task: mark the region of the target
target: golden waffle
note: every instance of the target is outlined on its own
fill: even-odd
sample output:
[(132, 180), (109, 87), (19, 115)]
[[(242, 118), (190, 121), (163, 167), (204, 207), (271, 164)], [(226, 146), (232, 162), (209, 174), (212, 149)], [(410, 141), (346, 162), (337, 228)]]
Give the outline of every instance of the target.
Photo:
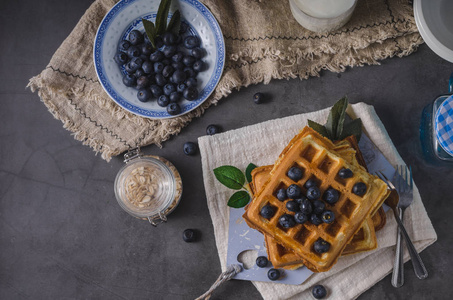
[[(282, 268), (290, 270), (294, 270), (303, 266), (302, 259), (293, 252), (287, 249), (280, 244), (273, 238), (265, 234), (265, 240), (268, 257), (272, 264), (276, 268)], [(377, 242), (372, 218), (367, 218), (366, 220), (360, 229), (354, 236), (350, 243), (346, 247), (342, 254), (343, 255), (353, 254), (359, 252), (372, 250), (377, 247)], [(269, 173), (272, 169), (273, 165), (269, 166), (259, 167), (252, 171), (252, 193), (255, 194), (257, 190), (261, 189), (269, 178)]]
[[(245, 214), (244, 218), (250, 226), (274, 238), (285, 247), (301, 257), (305, 266), (315, 272), (327, 271), (331, 268), (352, 238), (362, 225), (367, 217), (373, 214), (377, 211), (388, 195), (386, 184), (378, 178), (367, 173), (365, 169), (357, 163), (350, 163), (341, 157), (334, 151), (335, 145), (308, 127), (305, 127), (289, 144), (280, 155), (271, 172), (271, 176), (250, 204)], [(297, 184), (306, 192), (302, 185), (309, 179), (315, 179), (322, 193), (331, 187), (339, 191), (340, 197), (335, 205), (326, 204), (326, 207), (334, 212), (336, 219), (332, 224), (323, 224), (316, 226), (307, 222), (288, 229), (283, 228), (278, 222), (279, 217), (285, 213), (289, 213), (284, 204), (275, 197), (276, 191), (281, 188), (286, 188), (292, 184)], [(286, 176), (288, 169), (296, 165), (304, 171), (303, 178), (297, 183), (293, 181)], [(328, 252), (320, 254), (314, 251), (314, 242), (321, 238), (331, 244)], [(260, 210), (265, 205), (272, 205), (276, 211), (275, 215), (268, 220), (260, 216)], [(367, 190), (364, 196), (357, 196), (351, 192), (353, 187), (358, 181), (366, 184)], [(355, 175), (348, 179), (342, 179), (337, 176), (338, 172), (342, 168), (350, 168)]]

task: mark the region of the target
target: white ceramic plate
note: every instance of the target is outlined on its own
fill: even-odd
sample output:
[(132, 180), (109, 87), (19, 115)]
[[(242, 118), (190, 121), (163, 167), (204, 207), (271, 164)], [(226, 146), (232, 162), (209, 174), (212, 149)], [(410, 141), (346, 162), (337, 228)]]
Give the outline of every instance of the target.
[[(96, 71), (100, 82), (107, 94), (119, 105), (125, 109), (137, 115), (154, 119), (163, 119), (175, 117), (167, 113), (166, 108), (157, 105), (156, 100), (152, 100), (144, 103), (137, 100), (137, 90), (126, 86), (122, 83), (123, 72), (114, 60), (119, 41), (124, 40), (132, 30), (137, 29), (144, 33), (144, 29), (141, 19), (147, 19), (154, 22), (155, 20), (160, 0), (121, 0), (106, 14), (98, 29), (94, 45), (94, 59)], [(169, 20), (176, 9), (180, 9), (182, 21), (189, 25), (190, 34), (199, 36), (201, 43), (201, 47), (207, 50), (203, 60), (207, 67), (205, 71), (199, 73), (197, 77), (199, 95), (198, 99), (191, 101), (184, 100), (179, 103), (181, 107), (181, 115), (194, 109), (203, 103), (214, 90), (219, 81), (222, 74), (225, 60), (225, 49), (223, 36), (220, 27), (211, 12), (197, 0), (180, 0), (172, 2), (169, 15)]]
[(449, 62), (453, 62), (453, 0), (414, 0), (414, 13), (416, 24), (422, 37), (426, 43), (435, 53)]

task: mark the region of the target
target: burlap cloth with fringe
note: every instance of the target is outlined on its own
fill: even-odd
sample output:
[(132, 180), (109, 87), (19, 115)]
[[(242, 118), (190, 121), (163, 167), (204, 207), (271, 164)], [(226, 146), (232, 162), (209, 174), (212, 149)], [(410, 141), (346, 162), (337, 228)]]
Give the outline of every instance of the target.
[(272, 79), (295, 78), (306, 79), (312, 76), (318, 76), (321, 69), (341, 73), (346, 67), (378, 64), (380, 60), (395, 56), (403, 57), (410, 54), (423, 42), (417, 30), (411, 6), (407, 0), (359, 0), (351, 20), (342, 29), (326, 34), (317, 34), (304, 29), (292, 17), (288, 1), (262, 0), (202, 0), (219, 22), (224, 36), (226, 48), (226, 61), (223, 75), (213, 94), (197, 109), (180, 117), (164, 120), (152, 120), (134, 115), (119, 107), (104, 91), (97, 78), (93, 61), (93, 43), (97, 29), (104, 16), (117, 1), (113, 0), (96, 0), (82, 17), (74, 29), (58, 49), (45, 69), (38, 75), (30, 79), (29, 87), (38, 94), (54, 117), (62, 121), (65, 128), (74, 133), (75, 138), (90, 146), (106, 160), (131, 148), (153, 144), (159, 145), (172, 135), (176, 134), (194, 118), (202, 115), (205, 109), (230, 93), (234, 89), (262, 82), (267, 83)]

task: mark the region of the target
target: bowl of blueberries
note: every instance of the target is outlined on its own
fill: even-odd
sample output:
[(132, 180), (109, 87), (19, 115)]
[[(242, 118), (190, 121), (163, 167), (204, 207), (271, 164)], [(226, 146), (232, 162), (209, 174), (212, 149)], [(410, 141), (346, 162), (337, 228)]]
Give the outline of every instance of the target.
[(110, 98), (123, 108), (136, 115), (153, 119), (166, 119), (182, 115), (191, 111), (198, 107), (211, 95), (218, 83), (222, 74), (225, 60), (225, 48), (221, 29), (211, 12), (202, 4), (195, 0), (180, 0), (172, 2), (169, 9), (168, 20), (170, 25), (174, 14), (179, 13), (178, 30), (169, 30), (155, 36), (152, 43), (145, 29), (145, 21), (155, 22), (161, 0), (120, 0), (105, 16), (98, 29), (94, 44), (94, 62), (99, 81)]

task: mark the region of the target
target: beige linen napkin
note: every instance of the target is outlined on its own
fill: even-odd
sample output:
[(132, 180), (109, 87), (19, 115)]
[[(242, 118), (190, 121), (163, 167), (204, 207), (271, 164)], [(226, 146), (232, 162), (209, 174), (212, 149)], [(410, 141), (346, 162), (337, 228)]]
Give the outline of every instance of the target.
[[(231, 191), (216, 180), (212, 170), (217, 167), (224, 165), (232, 165), (244, 170), (249, 163), (253, 163), (259, 166), (273, 164), (280, 153), (293, 136), (307, 124), (307, 118), (323, 124), (326, 119), (330, 108), (319, 111), (292, 116), (280, 119), (273, 120), (212, 136), (200, 137), (198, 141), (202, 159), (203, 174), (208, 206), (213, 223), (216, 242), (222, 269), (225, 272), (227, 254), (229, 211), (227, 204)], [(265, 299), (303, 299), (311, 297), (311, 287), (317, 283), (323, 284), (329, 289), (329, 299), (354, 299), (392, 271), (393, 265), (397, 225), (390, 210), (387, 214), (387, 225), (377, 233), (378, 248), (372, 251), (340, 258), (337, 264), (328, 272), (314, 274), (307, 281), (300, 285), (285, 285), (276, 283), (252, 282)], [(348, 106), (348, 114), (354, 118), (358, 116), (362, 119), (366, 133), (389, 161), (393, 165), (404, 164), (376, 113), (373, 107), (363, 103)], [(420, 252), (437, 240), (437, 236), (424, 207), (417, 188), (415, 186), (413, 203), (409, 208), (405, 217), (406, 228), (414, 243), (415, 248)], [(406, 250), (405, 260), (410, 259)]]

